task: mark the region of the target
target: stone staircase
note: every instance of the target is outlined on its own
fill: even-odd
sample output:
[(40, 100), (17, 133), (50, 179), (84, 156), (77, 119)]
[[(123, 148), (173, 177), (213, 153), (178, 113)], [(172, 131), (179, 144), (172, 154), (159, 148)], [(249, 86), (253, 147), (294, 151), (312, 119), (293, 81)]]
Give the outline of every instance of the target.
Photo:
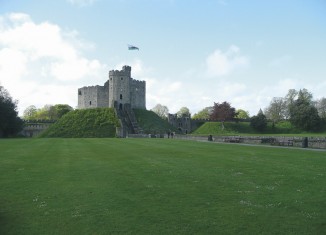
[(117, 116), (119, 118), (122, 130), (122, 134), (123, 133), (121, 137), (126, 137), (128, 133), (131, 134), (139, 134), (143, 133), (143, 131), (139, 126), (135, 115), (134, 112), (131, 107), (130, 104), (124, 104), (122, 107), (122, 109), (117, 106), (116, 104), (114, 105)]

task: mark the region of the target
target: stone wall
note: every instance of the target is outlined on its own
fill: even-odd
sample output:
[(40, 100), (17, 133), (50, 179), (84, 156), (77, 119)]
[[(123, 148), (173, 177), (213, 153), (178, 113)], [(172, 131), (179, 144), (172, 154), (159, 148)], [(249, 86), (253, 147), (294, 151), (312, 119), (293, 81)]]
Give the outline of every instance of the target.
[(34, 137), (38, 135), (45, 130), (51, 126), (54, 122), (52, 121), (37, 122), (29, 121), (25, 121), (23, 129), (20, 134), (26, 137)]
[(89, 108), (104, 107), (108, 107), (108, 90), (107, 86), (100, 86), (96, 85), (98, 86), (91, 86), (80, 88), (78, 90), (78, 108), (82, 109)]
[(131, 82), (130, 92), (131, 94), (131, 105), (133, 108), (142, 109), (146, 109), (146, 85), (145, 81), (140, 81), (132, 79)]
[(278, 137), (269, 136), (271, 137), (265, 136), (204, 136), (182, 135), (175, 135), (174, 138), (181, 139), (201, 141), (209, 141), (210, 138), (212, 142), (227, 143), (239, 143), (243, 144), (264, 145), (278, 146), (291, 147), (296, 147), (300, 148), (304, 147), (304, 139), (307, 138), (307, 148), (326, 149), (326, 137)]
[(168, 121), (170, 124), (171, 125), (176, 128), (182, 133), (186, 134), (190, 133), (193, 129), (192, 125), (192, 121), (190, 115), (189, 116), (177, 117), (177, 114), (168, 114)]

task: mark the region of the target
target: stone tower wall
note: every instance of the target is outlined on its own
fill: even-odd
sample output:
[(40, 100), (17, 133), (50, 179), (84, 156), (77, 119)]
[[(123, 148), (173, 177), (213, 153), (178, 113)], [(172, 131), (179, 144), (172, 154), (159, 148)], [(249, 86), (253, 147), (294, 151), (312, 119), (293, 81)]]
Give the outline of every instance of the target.
[(97, 107), (97, 103), (98, 99), (97, 98), (98, 90), (99, 86), (88, 86), (90, 87), (86, 87), (80, 88), (78, 90), (78, 107), (81, 108), (93, 108)]
[(130, 89), (131, 97), (131, 106), (134, 108), (142, 109), (146, 109), (146, 85), (145, 81), (140, 81), (132, 79), (131, 86), (131, 91)]
[(108, 100), (109, 94), (108, 85), (104, 86), (91, 86), (80, 88), (78, 90), (78, 108), (82, 109), (89, 108), (104, 107), (108, 107)]
[(117, 101), (118, 105), (128, 103), (130, 103), (130, 84), (131, 76), (130, 78), (131, 72), (131, 67), (127, 66), (123, 66), (123, 69), (120, 71), (117, 70), (109, 72), (109, 107), (114, 107), (114, 102)]

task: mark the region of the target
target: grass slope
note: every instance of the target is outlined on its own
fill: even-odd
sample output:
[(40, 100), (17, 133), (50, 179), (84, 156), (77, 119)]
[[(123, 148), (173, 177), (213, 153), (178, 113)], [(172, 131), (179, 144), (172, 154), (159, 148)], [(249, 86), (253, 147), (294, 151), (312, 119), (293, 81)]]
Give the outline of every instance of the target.
[(173, 131), (177, 131), (177, 129), (170, 125), (167, 120), (160, 118), (157, 114), (152, 111), (145, 110), (141, 109), (134, 109), (135, 114), (139, 125), (143, 130), (144, 132), (148, 134), (161, 133), (163, 134), (168, 132), (169, 130)]
[(286, 135), (307, 136), (308, 133), (310, 137), (311, 136), (326, 136), (326, 132), (315, 133), (311, 133), (301, 132), (292, 126), (290, 122), (286, 121), (283, 121), (276, 124), (273, 129), (272, 123), (268, 123), (267, 128), (262, 132), (258, 132), (251, 127), (249, 122), (224, 122), (224, 130), (222, 130), (222, 126), (221, 122), (207, 122), (202, 125), (191, 134), (204, 135), (210, 135), (208, 134), (215, 135), (282, 135), (282, 136)]
[(116, 128), (119, 124), (118, 120), (112, 108), (98, 108), (94, 109), (89, 109), (75, 110), (70, 112), (65, 115), (55, 123), (49, 127), (46, 131), (41, 134), (40, 137), (114, 137), (116, 132)]
[(164, 139), (99, 139), (95, 138), (81, 139), (48, 139), (22, 139), (0, 140), (0, 234), (288, 234), (323, 234), (326, 230), (326, 178), (325, 169), (326, 163), (325, 152), (311, 151), (296, 149), (285, 149), (209, 143)]

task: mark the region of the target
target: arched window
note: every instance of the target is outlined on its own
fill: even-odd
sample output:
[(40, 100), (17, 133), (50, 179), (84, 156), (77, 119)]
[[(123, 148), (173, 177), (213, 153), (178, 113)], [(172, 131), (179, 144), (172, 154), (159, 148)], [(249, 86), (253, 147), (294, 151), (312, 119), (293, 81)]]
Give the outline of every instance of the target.
[(120, 100), (122, 100), (122, 94), (120, 94)]
[(93, 102), (89, 101), (89, 105), (92, 105), (92, 103)]

